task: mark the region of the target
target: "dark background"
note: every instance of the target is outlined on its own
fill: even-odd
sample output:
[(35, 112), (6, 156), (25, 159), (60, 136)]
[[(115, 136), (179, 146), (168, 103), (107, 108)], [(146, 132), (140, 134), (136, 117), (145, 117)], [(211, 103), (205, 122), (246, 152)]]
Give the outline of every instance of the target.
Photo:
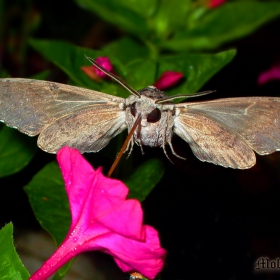
[[(152, 156), (163, 160), (166, 170), (164, 177), (144, 202), (145, 222), (156, 227), (160, 231), (162, 245), (168, 252), (165, 268), (162, 273), (163, 279), (276, 279), (280, 274), (270, 272), (254, 273), (254, 267), (257, 259), (265, 256), (271, 259), (280, 258), (280, 190), (279, 186), (280, 154), (276, 153), (268, 156), (257, 156), (257, 165), (248, 170), (232, 170), (199, 161), (192, 153), (187, 144), (181, 139), (174, 137), (174, 148), (179, 155), (186, 157), (186, 162), (170, 156), (174, 163), (170, 163), (161, 149), (146, 148), (144, 157), (138, 147), (133, 150), (140, 162)], [(30, 48), (26, 42), (26, 38), (60, 39), (91, 48), (98, 48), (122, 36), (121, 31), (86, 12), (80, 9), (70, 1), (51, 1), (11, 1), (14, 3), (4, 3), (5, 11), (2, 15), (1, 38), (1, 66), (13, 77), (28, 77), (47, 68), (52, 68), (51, 80), (67, 83), (67, 77), (58, 69)], [(217, 89), (217, 92), (200, 100), (222, 97), (249, 96), (280, 96), (280, 81), (271, 82), (259, 87), (257, 83), (258, 75), (280, 61), (280, 18), (267, 24), (248, 37), (231, 43), (220, 49), (237, 48), (238, 52), (234, 60), (207, 83), (201, 90)], [(12, 221), (16, 227), (16, 234), (27, 228), (38, 229), (39, 227), (31, 211), (27, 197), (22, 188), (47, 162), (54, 160), (55, 156), (39, 151), (29, 166), (17, 174), (0, 180), (0, 220), (2, 224)], [(109, 168), (111, 163), (106, 161), (97, 155), (87, 155), (88, 159), (105, 166), (105, 170)]]

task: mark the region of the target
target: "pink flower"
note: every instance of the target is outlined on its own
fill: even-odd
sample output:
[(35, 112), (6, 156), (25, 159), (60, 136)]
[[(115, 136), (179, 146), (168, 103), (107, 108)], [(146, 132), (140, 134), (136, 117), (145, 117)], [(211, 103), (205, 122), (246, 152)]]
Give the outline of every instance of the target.
[(262, 85), (268, 82), (275, 80), (279, 80), (280, 78), (280, 63), (263, 72), (259, 75), (258, 80), (258, 84), (261, 85)]
[(225, 0), (210, 0), (208, 3), (208, 7), (213, 8), (215, 8), (221, 5), (227, 1)]
[[(83, 72), (93, 80), (97, 81), (98, 82), (102, 81), (102, 79), (107, 78), (109, 78), (106, 74), (94, 66), (82, 66), (81, 69)], [(112, 73), (113, 67), (108, 57), (99, 57), (95, 59), (96, 62), (106, 70)]]
[(101, 168), (94, 170), (91, 166), (81, 155), (78, 150), (65, 147), (58, 152), (57, 157), (64, 179), (69, 200), (72, 217), (72, 222), (68, 233), (64, 241), (52, 256), (44, 263), (42, 267), (31, 276), (31, 280), (43, 280), (48, 278), (62, 266), (72, 258), (85, 251), (98, 250), (112, 255), (117, 264), (124, 272), (137, 271), (149, 279), (153, 279), (163, 267), (165, 254), (166, 252), (160, 245), (158, 234), (156, 230), (150, 226), (146, 225), (142, 225), (143, 218), (143, 214), (140, 203), (134, 199), (125, 199), (128, 193), (128, 189), (121, 181), (105, 177), (101, 172)]
[(183, 74), (181, 72), (167, 71), (163, 73), (159, 79), (155, 82), (154, 86), (159, 89), (162, 90), (166, 89), (167, 88), (171, 87), (178, 83), (178, 82), (183, 76)]
[[(95, 63), (96, 62), (102, 67), (106, 70), (110, 72), (112, 71), (113, 67), (108, 57), (99, 57), (95, 59)], [(109, 77), (106, 74), (94, 66), (93, 67), (94, 71), (96, 75), (102, 78), (104, 78)]]

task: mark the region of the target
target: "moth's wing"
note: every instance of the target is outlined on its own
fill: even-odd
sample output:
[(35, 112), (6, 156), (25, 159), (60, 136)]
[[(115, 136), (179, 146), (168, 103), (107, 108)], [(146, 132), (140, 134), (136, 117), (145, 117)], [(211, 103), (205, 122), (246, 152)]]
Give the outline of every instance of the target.
[(0, 79), (0, 120), (10, 126), (16, 128), (22, 132), (32, 136), (37, 135), (48, 125), (54, 122), (62, 117), (70, 115), (80, 110), (88, 108), (99, 110), (103, 106), (110, 108), (116, 108), (120, 109), (119, 105), (124, 103), (124, 99), (100, 92), (62, 84), (44, 81), (16, 78)]
[(38, 139), (38, 146), (45, 151), (52, 153), (56, 153), (58, 149), (66, 145), (75, 148), (79, 149), (80, 152), (96, 152), (106, 146), (111, 139), (126, 128), (125, 121), (125, 113), (117, 107), (103, 106), (98, 107), (93, 107), (77, 111), (69, 115), (60, 118), (43, 129)]
[(175, 119), (174, 126), (174, 132), (188, 143), (196, 157), (203, 161), (209, 162), (226, 167), (238, 168), (243, 169), (252, 167), (256, 161), (254, 152), (252, 150), (243, 140), (238, 134), (233, 133), (225, 126), (210, 118), (200, 114), (190, 113), (182, 113)]
[[(229, 153), (232, 158), (234, 153), (237, 159), (234, 159), (236, 168), (248, 168), (254, 164), (253, 161), (243, 162), (239, 155), (241, 150), (244, 150), (244, 145), (262, 155), (271, 153), (280, 149), (280, 98), (272, 97), (245, 97), (241, 98), (227, 98), (204, 102), (188, 103), (183, 103), (176, 105), (178, 111), (178, 116), (175, 121), (175, 131), (177, 123), (180, 129), (183, 129), (188, 136), (184, 138), (177, 132), (182, 138), (188, 142), (186, 138), (190, 138), (189, 134), (193, 134), (193, 128), (188, 126), (190, 121), (189, 118), (190, 115), (201, 122), (209, 121), (208, 129), (211, 131), (211, 137), (207, 140), (207, 135), (199, 123), (196, 123), (196, 133), (200, 134), (201, 140), (197, 143), (192, 145), (197, 147), (196, 150), (192, 148), (195, 154), (203, 160), (211, 162), (225, 166), (222, 160), (215, 159), (215, 154), (221, 154), (227, 157)], [(220, 142), (230, 142), (227, 137), (232, 140), (233, 135), (239, 140), (233, 145), (224, 144)], [(247, 148), (244, 152), (243, 160), (252, 158)], [(215, 131), (216, 126), (223, 128), (227, 133), (219, 130)], [(221, 150), (219, 149), (226, 145), (228, 151)], [(210, 146), (209, 143), (211, 138), (214, 141)], [(226, 166), (234, 167), (231, 163)], [(205, 145), (203, 145), (202, 141), (206, 141)], [(220, 133), (226, 134), (221, 137)], [(204, 147), (208, 143), (209, 147)]]

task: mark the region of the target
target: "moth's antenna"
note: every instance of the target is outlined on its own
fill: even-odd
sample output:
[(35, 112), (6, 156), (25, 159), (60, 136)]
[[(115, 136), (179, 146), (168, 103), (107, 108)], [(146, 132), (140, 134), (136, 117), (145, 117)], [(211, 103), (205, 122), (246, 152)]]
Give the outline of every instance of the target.
[(120, 85), (126, 89), (131, 93), (139, 98), (142, 96), (137, 92), (137, 91), (132, 88), (122, 79), (118, 76), (106, 70), (98, 64), (91, 58), (85, 55), (86, 58), (97, 68), (101, 71), (103, 72), (110, 77), (120, 84)]
[(190, 98), (202, 96), (215, 92), (217, 90), (211, 90), (207, 91), (201, 92), (190, 94), (180, 94), (172, 96), (165, 97), (157, 100), (155, 102), (156, 104), (165, 103), (165, 102), (180, 98)]
[(141, 114), (139, 114), (138, 118), (137, 118), (124, 143), (117, 157), (113, 163), (107, 175), (107, 177), (110, 177), (115, 169), (121, 158), (126, 149), (127, 146), (131, 138), (132, 137), (135, 130), (140, 123), (141, 121)]

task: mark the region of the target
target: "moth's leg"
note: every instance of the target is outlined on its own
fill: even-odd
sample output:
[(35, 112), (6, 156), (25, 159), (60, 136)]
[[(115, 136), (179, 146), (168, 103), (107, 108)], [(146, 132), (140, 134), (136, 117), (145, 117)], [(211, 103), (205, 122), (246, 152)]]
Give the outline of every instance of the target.
[(127, 152), (129, 150), (127, 157), (128, 158), (131, 154), (133, 150), (134, 142), (133, 138), (131, 138), (128, 145), (127, 146), (126, 150), (124, 151)]
[(173, 164), (174, 164), (171, 160), (167, 154), (167, 152), (165, 148), (166, 144), (165, 142), (162, 147), (165, 155), (169, 161)]
[(173, 163), (169, 157), (165, 148), (166, 144), (167, 144), (166, 137), (166, 132), (167, 128), (165, 125), (164, 130), (162, 136), (162, 140), (163, 142), (162, 147), (165, 155), (169, 161), (173, 164)]
[(172, 154), (181, 159), (186, 160), (186, 158), (180, 156), (174, 151), (171, 141), (172, 140), (168, 141), (168, 143), (172, 152)]
[(171, 141), (172, 140), (173, 132), (174, 117), (170, 112), (167, 116), (166, 114), (166, 119), (164, 120), (164, 124), (165, 124), (163, 133), (162, 137), (163, 143), (163, 150), (167, 158), (172, 162), (169, 158), (166, 153), (165, 146), (168, 143), (169, 146), (173, 155), (181, 159), (186, 159), (176, 154), (176, 153), (173, 148)]
[(137, 142), (139, 145), (140, 146), (142, 155), (144, 155), (144, 154), (141, 138), (141, 125), (139, 125), (136, 130), (137, 135), (137, 139), (139, 139), (139, 142)]
[(124, 152), (125, 153), (129, 150), (131, 150), (131, 145), (132, 145), (134, 144), (130, 142), (132, 141), (131, 138)]
[(141, 139), (139, 144), (141, 151), (142, 155), (144, 155), (143, 147), (142, 144)]

